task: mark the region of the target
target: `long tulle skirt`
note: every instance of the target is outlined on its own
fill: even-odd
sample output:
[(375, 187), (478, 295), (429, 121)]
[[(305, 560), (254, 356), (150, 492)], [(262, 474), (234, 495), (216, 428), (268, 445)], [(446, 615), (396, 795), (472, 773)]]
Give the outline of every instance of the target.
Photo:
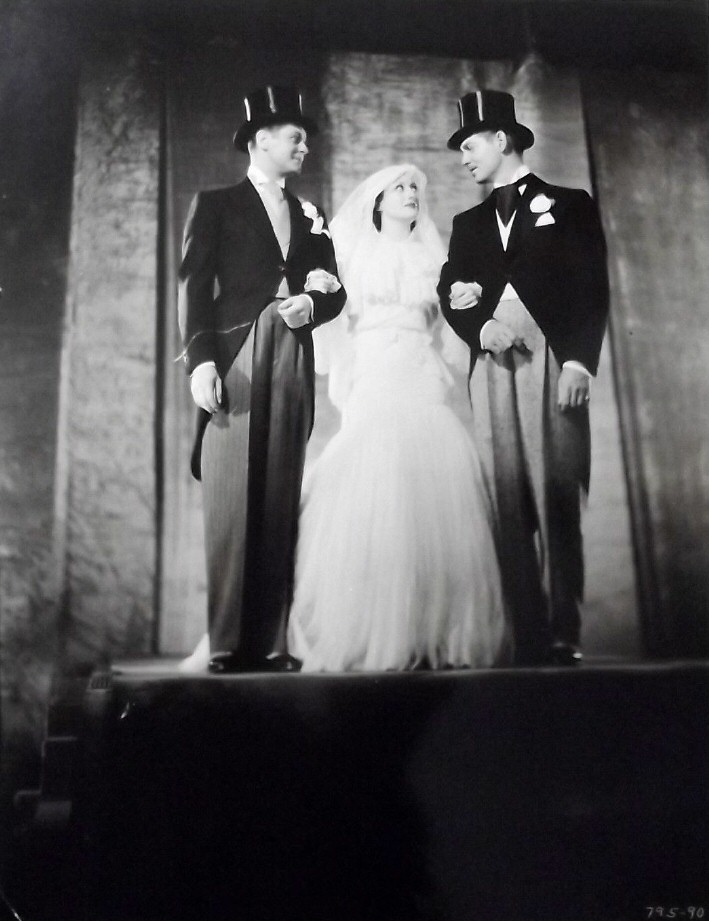
[(304, 661), (303, 670), (328, 671), (406, 669), (425, 662), (433, 667), (488, 666), (495, 662), (503, 642), (504, 622), (499, 576), (490, 523), (490, 510), (476, 450), (465, 427), (445, 403), (446, 375), (424, 336), (369, 337), (366, 350), (360, 350), (353, 389), (345, 408), (342, 426), (306, 477), (302, 497), (294, 599), (289, 624), (289, 650)]

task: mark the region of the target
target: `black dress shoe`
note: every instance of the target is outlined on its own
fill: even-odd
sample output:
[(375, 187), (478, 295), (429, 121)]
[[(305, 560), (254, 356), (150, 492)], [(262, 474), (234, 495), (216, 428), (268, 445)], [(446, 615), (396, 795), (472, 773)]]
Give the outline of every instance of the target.
[(259, 671), (274, 672), (287, 672), (296, 673), (300, 671), (302, 667), (302, 661), (286, 653), (271, 656), (260, 662), (255, 670)]
[(224, 674), (235, 673), (242, 670), (243, 662), (242, 658), (236, 652), (224, 652), (217, 653), (210, 658), (208, 665), (208, 669), (210, 673)]
[(555, 642), (550, 651), (550, 664), (558, 666), (569, 667), (575, 667), (581, 664), (583, 658), (582, 654), (576, 646), (570, 643), (562, 642)]
[(291, 672), (299, 672), (302, 665), (301, 661), (288, 654), (280, 654), (256, 660), (247, 658), (236, 652), (225, 652), (215, 654), (210, 660), (208, 668), (211, 673), (220, 674)]

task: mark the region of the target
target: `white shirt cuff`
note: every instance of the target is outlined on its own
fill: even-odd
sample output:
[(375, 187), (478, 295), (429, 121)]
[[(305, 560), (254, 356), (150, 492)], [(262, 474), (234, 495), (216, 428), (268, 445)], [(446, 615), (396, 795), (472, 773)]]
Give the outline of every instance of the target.
[(194, 368), (190, 375), (190, 379), (199, 369), (210, 366), (216, 368), (216, 365), (214, 361), (207, 361), (201, 363)]
[(570, 368), (586, 374), (590, 378), (594, 378), (590, 371), (581, 363), (577, 361), (573, 360), (568, 360), (563, 363), (562, 368)]
[(484, 351), (485, 347), (483, 344), (483, 335), (486, 328), (491, 322), (494, 322), (494, 317), (485, 322), (481, 328), (480, 333), (480, 346)]

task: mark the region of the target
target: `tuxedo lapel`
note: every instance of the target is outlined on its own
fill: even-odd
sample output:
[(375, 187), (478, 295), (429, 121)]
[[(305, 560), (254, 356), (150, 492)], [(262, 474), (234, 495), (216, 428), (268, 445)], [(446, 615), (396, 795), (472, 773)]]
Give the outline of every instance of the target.
[(275, 250), (275, 258), (280, 261), (282, 257), (280, 247), (267, 212), (259, 194), (248, 178), (234, 188), (234, 195), (240, 211), (254, 230), (261, 235), (271, 248)]

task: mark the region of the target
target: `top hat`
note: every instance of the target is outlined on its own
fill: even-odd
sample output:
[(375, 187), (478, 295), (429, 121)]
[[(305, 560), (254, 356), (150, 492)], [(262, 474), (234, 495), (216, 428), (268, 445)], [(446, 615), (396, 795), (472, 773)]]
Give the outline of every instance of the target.
[(457, 150), (465, 139), (478, 132), (502, 130), (514, 135), (523, 151), (534, 144), (534, 133), (516, 120), (513, 95), (505, 92), (492, 90), (482, 90), (467, 94), (459, 99), (458, 104), (461, 126), (449, 139), (447, 145), (449, 149)]
[(247, 152), (249, 141), (259, 129), (280, 124), (296, 124), (310, 134), (316, 134), (318, 129), (314, 121), (303, 115), (301, 95), (295, 87), (270, 85), (254, 91), (244, 98), (245, 120), (234, 134), (233, 143), (237, 149)]

